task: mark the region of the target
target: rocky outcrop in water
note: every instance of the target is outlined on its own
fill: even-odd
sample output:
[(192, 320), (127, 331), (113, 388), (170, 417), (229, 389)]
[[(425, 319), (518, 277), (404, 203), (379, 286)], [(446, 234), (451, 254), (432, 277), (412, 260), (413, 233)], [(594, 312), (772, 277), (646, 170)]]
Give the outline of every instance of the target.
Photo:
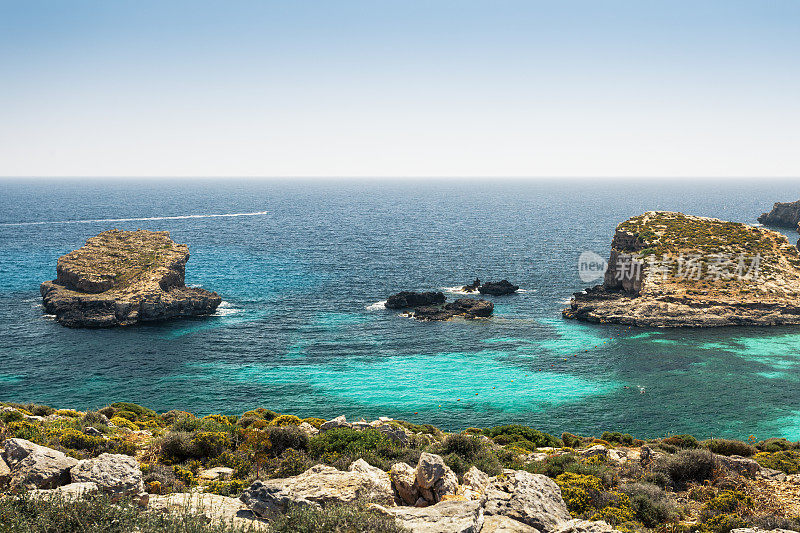
[(519, 288), (519, 286), (513, 285), (508, 280), (504, 279), (499, 282), (487, 282), (481, 285), (478, 290), (481, 294), (498, 295), (496, 296), (511, 294), (515, 293)]
[(787, 203), (775, 203), (771, 211), (758, 217), (758, 222), (770, 226), (787, 227), (797, 229), (800, 222), (800, 200)]
[(442, 304), (446, 301), (443, 292), (423, 292), (403, 291), (387, 298), (385, 305), (386, 308), (391, 309), (414, 308), (422, 306), (426, 306)]
[(412, 315), (415, 319), (429, 321), (437, 321), (448, 320), (454, 317), (459, 316), (469, 319), (482, 318), (490, 317), (493, 312), (493, 303), (485, 300), (480, 300), (468, 298), (462, 298), (446, 304), (443, 306), (425, 306), (416, 308)]
[(41, 290), (45, 312), (54, 315), (60, 324), (71, 327), (104, 327), (132, 325), (140, 322), (212, 314), (221, 302), (221, 296), (200, 288), (187, 287), (184, 282), (186, 261), (190, 258), (187, 246), (173, 242), (167, 232), (110, 230), (88, 239), (84, 246), (59, 258), (56, 279), (42, 283)]
[(703, 327), (739, 325), (773, 325), (800, 324), (800, 253), (782, 234), (764, 228), (714, 219), (667, 212), (649, 212), (620, 223), (613, 238), (608, 268), (602, 284), (573, 295), (569, 307), (563, 310), (563, 317), (597, 322), (620, 323), (641, 326), (672, 327), (684, 326)]

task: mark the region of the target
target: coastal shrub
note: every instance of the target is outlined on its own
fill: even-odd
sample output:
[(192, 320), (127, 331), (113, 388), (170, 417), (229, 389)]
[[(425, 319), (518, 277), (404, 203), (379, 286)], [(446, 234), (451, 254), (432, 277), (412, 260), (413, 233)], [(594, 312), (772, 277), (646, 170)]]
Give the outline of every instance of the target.
[(205, 485), (204, 492), (223, 496), (238, 497), (244, 490), (250, 486), (250, 482), (243, 480), (233, 480), (229, 481), (215, 481)]
[(202, 509), (194, 513), (184, 510), (174, 513), (150, 513), (126, 499), (113, 504), (107, 496), (99, 494), (90, 494), (80, 498), (65, 498), (59, 495), (34, 497), (27, 494), (22, 494), (16, 497), (0, 498), (0, 532), (61, 533), (128, 533), (134, 531), (138, 533), (244, 533), (252, 529), (247, 526), (237, 526), (227, 523), (209, 523)]
[(178, 465), (175, 465), (172, 467), (174, 476), (186, 487), (190, 487), (195, 486), (197, 482), (195, 474), (192, 470), (188, 468), (184, 468)]
[(247, 477), (252, 469), (253, 463), (250, 458), (239, 453), (223, 452), (223, 453), (209, 461), (207, 466), (210, 468), (221, 466), (231, 468), (233, 469), (232, 479), (243, 479)]
[(110, 419), (110, 423), (117, 427), (125, 428), (129, 429), (133, 431), (138, 431), (139, 427), (131, 421), (125, 418), (115, 416)]
[(269, 422), (269, 426), (290, 426), (288, 425), (296, 426), (300, 425), (301, 419), (294, 415), (280, 415), (275, 418)]
[(621, 492), (611, 491), (601, 493), (597, 498), (596, 506), (598, 510), (590, 516), (589, 520), (596, 521), (603, 520), (612, 525), (619, 525), (628, 522), (632, 522), (635, 518), (635, 512), (631, 506), (629, 497)]
[(323, 419), (319, 418), (309, 417), (310, 418), (305, 418), (300, 422), (305, 422), (309, 424), (313, 427), (317, 429), (319, 429), (326, 421)]
[(261, 423), (261, 427), (263, 427), (268, 423), (264, 419), (256, 416), (244, 415), (238, 419), (237, 423), (238, 427), (247, 428), (253, 425), (254, 423), (259, 422)]
[(168, 425), (172, 425), (176, 420), (183, 418), (196, 418), (193, 414), (185, 411), (175, 410), (170, 410), (160, 415), (159, 417), (162, 421)]
[(564, 446), (570, 448), (578, 448), (582, 443), (582, 438), (573, 434), (565, 432), (560, 436)]
[(601, 438), (609, 443), (613, 443), (631, 445), (633, 444), (633, 439), (632, 435), (628, 434), (623, 434), (619, 432), (607, 432), (607, 431), (602, 434)]
[(231, 440), (227, 434), (218, 432), (200, 432), (194, 435), (191, 445), (194, 453), (193, 457), (200, 459), (212, 458), (220, 455), (226, 448), (230, 448), (231, 444)]
[(714, 453), (727, 456), (736, 455), (747, 457), (754, 455), (757, 451), (756, 448), (742, 441), (726, 439), (714, 439), (704, 441), (700, 444), (705, 448), (709, 449)]
[(719, 514), (702, 523), (700, 530), (701, 533), (729, 533), (734, 529), (740, 528), (745, 526), (745, 522), (738, 516), (730, 514)]
[(770, 453), (780, 451), (796, 449), (800, 448), (800, 443), (796, 442), (791, 442), (784, 438), (771, 438), (758, 443), (756, 446), (759, 450)]
[(668, 476), (673, 486), (679, 489), (683, 489), (688, 482), (701, 482), (711, 478), (714, 470), (714, 460), (712, 455), (708, 451), (702, 450), (684, 450), (674, 455), (663, 458), (654, 466), (654, 470), (662, 472)]
[(54, 412), (58, 416), (73, 418), (81, 418), (84, 414), (75, 410), (67, 409), (60, 409)]
[(555, 478), (565, 472), (568, 466), (578, 462), (577, 456), (570, 454), (565, 454), (563, 455), (555, 455), (547, 457), (545, 460), (529, 464), (525, 469), (531, 472), (545, 475), (551, 478)]
[(160, 455), (166, 462), (181, 462), (187, 459), (195, 456), (196, 451), (194, 448), (192, 433), (176, 431), (167, 433), (162, 439), (160, 443)]
[(619, 475), (617, 470), (605, 464), (598, 462), (594, 462), (592, 458), (577, 461), (567, 466), (565, 471), (582, 475), (589, 475), (600, 479), (604, 487), (609, 488), (617, 485), (619, 480)]
[(335, 453), (341, 455), (360, 456), (380, 448), (396, 448), (394, 442), (382, 433), (374, 429), (357, 430), (350, 428), (336, 428), (309, 439), (308, 448), (310, 456), (317, 458), (325, 454)]
[(223, 425), (233, 425), (229, 418), (227, 416), (218, 414), (206, 415), (208, 416), (203, 417), (203, 420), (208, 420), (216, 422)]
[(152, 410), (133, 403), (127, 402), (115, 402), (109, 406), (115, 409), (127, 411), (135, 413), (139, 418), (152, 418), (158, 416), (156, 412)]
[(86, 435), (80, 431), (73, 429), (66, 429), (58, 437), (58, 442), (62, 447), (75, 450), (80, 450), (95, 451), (105, 446), (106, 441), (103, 437)]
[(491, 438), (496, 443), (502, 445), (511, 444), (518, 441), (526, 440), (534, 444), (536, 448), (549, 447), (560, 447), (564, 445), (559, 439), (551, 435), (526, 426), (515, 424), (510, 425), (498, 426), (488, 429), (484, 429), (483, 434)]
[(401, 427), (415, 434), (423, 434), (436, 436), (440, 436), (444, 433), (440, 429), (430, 424), (413, 424), (413, 423), (401, 420), (394, 420), (389, 423), (398, 427)]
[(168, 494), (185, 490), (187, 486), (177, 478), (172, 468), (158, 463), (153, 464), (141, 465), (144, 483), (148, 492), (156, 494)]
[(787, 474), (797, 474), (800, 470), (800, 453), (792, 450), (785, 450), (771, 453), (764, 452), (756, 454), (754, 459), (763, 467), (781, 471)]
[(772, 531), (777, 529), (781, 529), (791, 531), (800, 531), (800, 516), (791, 518), (775, 515), (764, 515), (760, 516), (747, 517), (745, 520), (747, 527), (757, 528), (767, 531)]
[(117, 410), (117, 409), (111, 406), (107, 406), (98, 410), (99, 413), (105, 416), (109, 419), (111, 419), (115, 414)]
[(135, 456), (137, 451), (136, 445), (132, 442), (126, 440), (122, 437), (118, 436), (114, 436), (105, 442), (105, 446), (100, 447), (97, 451), (97, 453), (111, 453)]
[(691, 487), (688, 494), (689, 499), (693, 501), (704, 502), (710, 501), (712, 499), (717, 495), (717, 491), (714, 487), (703, 485), (696, 485)]
[(638, 521), (648, 528), (654, 528), (660, 524), (676, 521), (680, 515), (679, 510), (663, 489), (655, 485), (647, 483), (633, 483), (622, 486), (620, 491), (627, 494), (629, 499), (629, 505)]
[(24, 439), (39, 444), (44, 444), (40, 427), (26, 420), (22, 420), (20, 421), (14, 421), (7, 424), (8, 431), (16, 438)]
[(115, 417), (119, 417), (124, 418), (132, 422), (136, 422), (138, 419), (138, 415), (130, 411), (122, 410), (120, 410), (115, 413)]
[(84, 427), (89, 426), (95, 427), (97, 430), (101, 428), (97, 426), (100, 426), (105, 428), (109, 420), (98, 412), (94, 411), (88, 411), (83, 415), (81, 422)]
[(335, 504), (320, 508), (309, 506), (290, 506), (285, 513), (277, 514), (270, 523), (270, 531), (276, 533), (331, 533), (365, 531), (376, 533), (400, 533), (408, 530), (397, 524), (393, 518), (383, 515), (372, 509), (365, 503), (360, 503), (353, 505)]
[(739, 491), (733, 491), (727, 490), (720, 493), (705, 503), (701, 509), (701, 513), (705, 516), (711, 517), (721, 513), (732, 513), (743, 514), (753, 507), (753, 501), (751, 497)]
[(267, 433), (268, 438), (271, 443), (271, 453), (275, 456), (279, 456), (287, 449), (291, 448), (295, 450), (304, 451), (308, 450), (309, 438), (305, 432), (296, 426), (288, 426), (282, 427), (270, 427)]
[(479, 438), (465, 434), (453, 434), (446, 437), (442, 444), (442, 454), (457, 454), (466, 460), (471, 460), (476, 458), (484, 449), (485, 445)]
[(264, 408), (258, 408), (253, 410), (247, 411), (242, 414), (240, 418), (250, 417), (263, 419), (269, 421), (273, 419), (278, 416), (278, 413), (268, 410)]
[(30, 412), (32, 415), (37, 416), (45, 417), (55, 413), (57, 411), (51, 407), (46, 405), (32, 404), (28, 404), (25, 409)]
[(17, 410), (12, 411), (4, 411), (0, 412), (0, 421), (4, 422), (4, 423), (8, 424), (12, 422), (21, 421), (25, 420), (25, 417), (23, 413)]
[(590, 475), (582, 475), (569, 472), (566, 472), (557, 476), (555, 480), (561, 489), (562, 496), (570, 513), (582, 514), (587, 512), (594, 508), (596, 500), (602, 490), (602, 483), (600, 479)]
[(674, 435), (661, 440), (662, 444), (665, 444), (678, 447), (684, 449), (691, 449), (698, 448), (699, 444), (697, 440), (694, 436), (690, 435)]
[(312, 467), (316, 463), (304, 452), (300, 451), (289, 448), (285, 450), (281, 456), (277, 467), (273, 473), (272, 477), (279, 478), (283, 478), (298, 475)]

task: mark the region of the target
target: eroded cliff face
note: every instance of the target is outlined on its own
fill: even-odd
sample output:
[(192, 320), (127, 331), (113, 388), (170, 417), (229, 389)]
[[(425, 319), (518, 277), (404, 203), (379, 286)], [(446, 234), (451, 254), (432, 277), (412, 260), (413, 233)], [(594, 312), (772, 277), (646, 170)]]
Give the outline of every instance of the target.
[(800, 222), (800, 201), (785, 203), (775, 203), (772, 209), (769, 213), (764, 213), (757, 219), (760, 223), (771, 226), (786, 227), (797, 229)]
[(562, 312), (565, 317), (597, 322), (606, 322), (658, 327), (800, 324), (800, 253), (784, 236), (771, 230), (714, 219), (667, 212), (649, 212), (619, 224), (613, 239), (609, 264), (602, 284), (574, 294), (569, 307)]
[(129, 325), (144, 321), (162, 320), (176, 317), (204, 315), (214, 313), (222, 298), (213, 292), (185, 286), (185, 265), (189, 258), (188, 248), (171, 240), (168, 232), (110, 230), (88, 239), (84, 246), (58, 259), (56, 280), (43, 282), (40, 289), (46, 313), (55, 315), (60, 324), (72, 327), (105, 327)]

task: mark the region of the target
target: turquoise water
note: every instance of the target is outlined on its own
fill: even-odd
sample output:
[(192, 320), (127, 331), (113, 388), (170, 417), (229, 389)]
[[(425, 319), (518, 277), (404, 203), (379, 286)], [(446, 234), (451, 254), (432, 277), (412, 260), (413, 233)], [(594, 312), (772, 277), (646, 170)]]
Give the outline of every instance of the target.
[[(577, 257), (585, 249), (607, 255), (615, 224), (648, 209), (666, 209), (751, 223), (775, 201), (800, 198), (800, 188), (792, 184), (763, 182), (737, 185), (694, 184), (691, 196), (683, 185), (612, 183), (422, 183), (203, 181), (186, 182), (0, 182), (0, 399), (91, 409), (122, 398), (155, 408), (237, 413), (259, 406), (304, 416), (397, 417), (452, 429), (518, 422), (556, 433), (568, 431), (594, 435), (612, 429), (649, 437), (685, 431), (700, 436), (784, 436), (800, 440), (800, 331), (796, 328), (690, 330), (646, 330), (562, 320), (559, 313), (571, 293), (586, 286), (577, 276)], [(174, 239), (191, 247), (186, 282), (219, 291), (225, 301), (215, 316), (112, 330), (70, 330), (41, 315), (38, 283), (54, 276), (56, 259), (96, 233), (110, 228), (170, 230)], [(489, 320), (418, 323), (375, 305), (393, 292), (454, 287), (474, 279), (510, 279), (525, 290), (513, 296), (495, 297), (495, 316)], [(265, 212), (261, 215), (230, 217), (165, 218), (174, 216)], [(138, 218), (155, 219), (67, 223), (63, 221)]]

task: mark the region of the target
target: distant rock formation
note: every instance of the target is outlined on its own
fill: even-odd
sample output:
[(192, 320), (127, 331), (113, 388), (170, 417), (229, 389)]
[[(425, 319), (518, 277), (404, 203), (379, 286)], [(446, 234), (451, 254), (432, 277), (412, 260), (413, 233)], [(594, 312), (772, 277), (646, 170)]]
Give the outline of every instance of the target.
[(764, 213), (758, 217), (758, 222), (770, 226), (787, 227), (797, 229), (800, 222), (800, 200), (787, 203), (775, 203), (772, 209), (769, 213)]
[(569, 307), (563, 310), (563, 317), (597, 322), (618, 323), (640, 326), (673, 327), (683, 326), (702, 327), (740, 325), (771, 325), (800, 324), (800, 254), (784, 235), (764, 228), (714, 219), (667, 212), (648, 212), (624, 222), (618, 226), (612, 242), (610, 258), (603, 283), (573, 295)]
[(478, 290), (481, 294), (498, 295), (505, 295), (515, 293), (519, 288), (519, 286), (513, 285), (508, 280), (504, 279), (499, 282), (487, 282), (481, 285)]
[(462, 291), (467, 292), (475, 292), (480, 287), (481, 283), (480, 279), (476, 278), (472, 283), (468, 285), (462, 286)]
[(423, 292), (403, 291), (387, 298), (385, 305), (386, 308), (391, 309), (413, 308), (423, 306), (442, 304), (446, 301), (443, 292)]
[(57, 279), (42, 283), (40, 290), (46, 314), (54, 314), (60, 324), (70, 327), (107, 327), (132, 325), (140, 322), (209, 314), (214, 312), (221, 301), (221, 296), (203, 289), (186, 287), (184, 281), (186, 263), (189, 258), (188, 246), (172, 242), (168, 232), (110, 230), (88, 239), (84, 246), (59, 258), (57, 265)]
[(443, 306), (423, 306), (415, 309), (412, 316), (416, 319), (420, 320), (435, 321), (447, 320), (456, 316), (462, 316), (469, 319), (490, 317), (493, 312), (493, 305), (490, 301), (467, 298), (462, 298), (446, 304)]

